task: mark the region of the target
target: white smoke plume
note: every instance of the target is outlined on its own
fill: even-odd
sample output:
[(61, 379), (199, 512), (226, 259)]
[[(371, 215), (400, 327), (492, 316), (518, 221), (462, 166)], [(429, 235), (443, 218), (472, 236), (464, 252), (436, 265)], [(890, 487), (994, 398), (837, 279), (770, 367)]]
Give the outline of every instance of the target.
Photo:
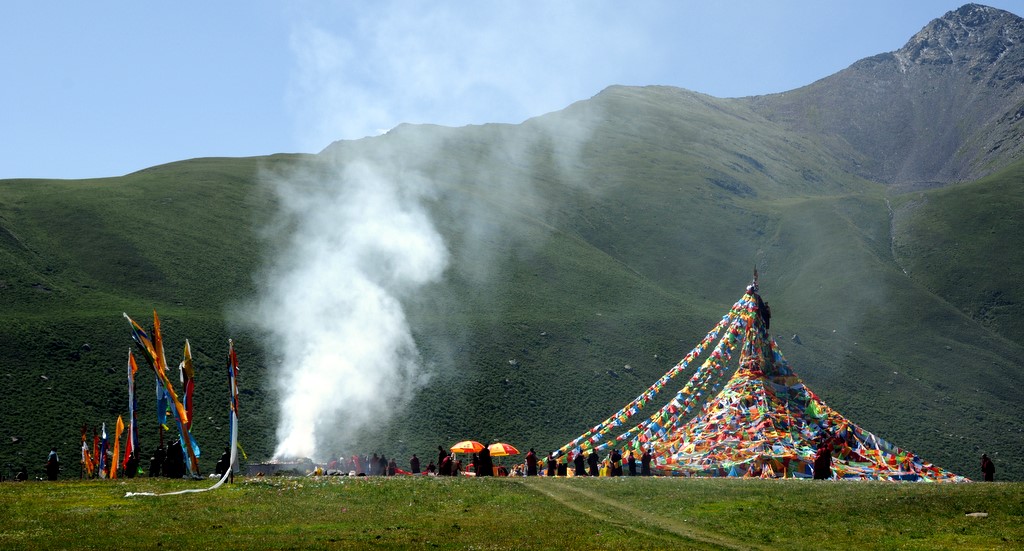
[[(377, 150), (373, 159), (346, 156), (344, 161), (321, 158), (308, 172), (272, 176), (280, 204), (279, 217), (270, 231), (279, 240), (276, 255), (267, 265), (256, 312), (257, 323), (269, 337), (266, 348), (281, 366), (274, 369), (281, 383), (277, 457), (321, 457), (329, 451), (347, 448), (366, 427), (382, 425), (425, 383), (430, 371), (420, 358), (402, 303), (443, 276), (450, 260), (447, 248), (423, 206), (436, 190), (433, 184), (401, 159)], [(554, 52), (566, 52), (579, 34), (589, 34), (585, 7), (556, 13), (562, 17), (529, 17), (539, 23), (528, 28), (532, 40), (499, 31), (511, 8), (501, 3), (486, 19), (468, 18), (430, 2), (400, 7), (374, 3), (340, 26), (348, 30), (342, 33), (324, 30), (325, 21), (297, 25), (292, 42), (298, 70), (289, 87), (289, 101), (309, 147), (321, 147), (338, 138), (359, 138), (407, 121), (458, 124), (483, 119), (496, 101), (518, 104), (519, 112), (536, 114), (587, 95), (543, 77), (529, 78), (520, 71), (503, 69), (495, 60), (506, 59), (532, 67), (548, 67)], [(475, 181), (487, 181), (487, 194), (536, 213), (549, 208), (518, 173), (503, 175), (490, 169), (493, 160), (521, 167), (541, 139), (562, 163), (566, 154), (573, 158), (588, 129), (572, 127), (542, 128), (543, 136), (503, 142), (502, 147), (481, 156), (479, 167), (459, 167)], [(449, 202), (444, 205), (457, 214), (460, 253), (476, 263), (456, 268), (479, 282), (489, 276), (488, 236), (513, 230), (467, 206)], [(422, 162), (434, 144), (418, 144)], [(594, 54), (601, 67), (610, 66), (607, 56)], [(522, 53), (527, 44), (535, 45), (529, 56)], [(562, 61), (575, 66), (577, 56)], [(456, 173), (440, 176), (458, 181)], [(386, 147), (387, 137), (374, 144)]]
[(276, 458), (317, 457), (320, 450), (347, 441), (370, 421), (385, 419), (387, 412), (409, 398), (413, 389), (426, 382), (401, 301), (421, 286), (441, 277), (449, 258), (444, 243), (420, 203), (429, 190), (428, 182), (414, 174), (404, 175), (401, 182), (369, 162), (351, 162), (326, 173), (292, 175), (276, 182), (281, 215), (279, 228), (288, 228), (283, 251), (268, 268), (268, 277), (256, 311), (259, 322), (269, 336), (268, 346), (281, 364), (278, 372), (282, 387)]

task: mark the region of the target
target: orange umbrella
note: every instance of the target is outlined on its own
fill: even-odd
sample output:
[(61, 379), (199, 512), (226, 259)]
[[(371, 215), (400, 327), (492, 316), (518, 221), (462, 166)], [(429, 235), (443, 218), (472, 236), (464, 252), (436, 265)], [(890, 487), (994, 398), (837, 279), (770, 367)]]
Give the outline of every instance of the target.
[(492, 457), (496, 457), (520, 454), (520, 451), (512, 445), (505, 443), (495, 443), (488, 446), (489, 453)]
[(484, 445), (476, 441), (466, 440), (453, 445), (450, 449), (451, 452), (456, 453), (476, 453), (484, 449)]

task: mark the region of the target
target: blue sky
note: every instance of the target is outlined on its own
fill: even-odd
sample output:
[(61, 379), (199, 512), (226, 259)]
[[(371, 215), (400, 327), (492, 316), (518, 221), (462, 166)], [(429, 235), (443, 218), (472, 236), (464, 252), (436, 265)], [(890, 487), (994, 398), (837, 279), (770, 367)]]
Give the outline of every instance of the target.
[[(896, 50), (931, 20), (967, 2), (959, 0), (870, 0), (610, 1), (308, 1), (136, 2), (99, 0), (90, 2), (8, 2), (0, 6), (0, 67), (4, 76), (0, 92), (0, 178), (82, 178), (120, 175), (167, 162), (205, 156), (247, 156), (286, 152), (317, 152), (336, 139), (352, 139), (378, 133), (403, 122), (461, 125), (494, 122), (516, 123), (590, 97), (609, 85), (673, 85), (724, 98), (786, 91), (828, 76), (869, 55)], [(1001, 0), (984, 3), (1022, 15), (1024, 2)]]

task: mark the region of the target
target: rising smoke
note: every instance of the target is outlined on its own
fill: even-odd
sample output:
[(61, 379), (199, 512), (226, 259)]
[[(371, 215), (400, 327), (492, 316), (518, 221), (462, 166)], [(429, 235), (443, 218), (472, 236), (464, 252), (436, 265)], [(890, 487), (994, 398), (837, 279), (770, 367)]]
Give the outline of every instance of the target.
[[(589, 129), (563, 120), (553, 129), (536, 120), (530, 132), (510, 132), (468, 164), (454, 167), (449, 158), (439, 163), (437, 143), (416, 143), (421, 166), (408, 161), (409, 151), (387, 152), (388, 137), (374, 138), (372, 155), (321, 155), (312, 168), (268, 177), (280, 204), (279, 214), (266, 231), (277, 241), (273, 258), (266, 263), (254, 312), (255, 323), (267, 334), (266, 346), (276, 364), (281, 398), (276, 457), (325, 457), (329, 451), (346, 449), (369, 427), (382, 426), (428, 379), (431, 371), (418, 352), (405, 308), (410, 300), (453, 269), (449, 247), (458, 247), (459, 258), (474, 260), (454, 266), (459, 274), (482, 286), (494, 275), (490, 268), (493, 238), (520, 239), (506, 222), (447, 196), (445, 206), (458, 227), (445, 227), (459, 237), (454, 245), (443, 240), (425, 205), (436, 198), (440, 181), (474, 182), (492, 200), (540, 216), (554, 205), (533, 191), (528, 175), (507, 168), (527, 166), (540, 146), (555, 161), (556, 169), (569, 170)], [(312, 26), (299, 28), (292, 39), (299, 68), (289, 97), (311, 148), (338, 138), (358, 138), (402, 122), (464, 123), (482, 116), (496, 100), (520, 104), (520, 111), (543, 112), (536, 102), (562, 106), (582, 96), (541, 75), (534, 79), (495, 66), (496, 58), (517, 58), (525, 44), (534, 44), (533, 57), (518, 60), (539, 68), (550, 67), (551, 52), (563, 52), (577, 43), (575, 32), (591, 35), (586, 29), (563, 26), (555, 33), (544, 24), (531, 29), (535, 41), (516, 35), (504, 36), (429, 2), (410, 9), (372, 8), (345, 38)], [(571, 22), (587, 21), (585, 8), (564, 16)], [(498, 10), (489, 24), (501, 27), (506, 19)], [(608, 67), (607, 56), (595, 55), (595, 66)], [(385, 99), (376, 94), (374, 86), (390, 91)], [(575, 182), (577, 177), (563, 175), (562, 182)], [(580, 59), (562, 60), (577, 66)]]
[(256, 315), (279, 362), (282, 400), (275, 457), (317, 457), (329, 433), (330, 445), (348, 441), (370, 421), (385, 421), (387, 412), (404, 403), (425, 380), (420, 360), (401, 301), (422, 286), (440, 278), (449, 259), (444, 243), (420, 203), (430, 191), (429, 183), (415, 174), (405, 174), (400, 180), (369, 162), (351, 162), (310, 173), (293, 173), (273, 180), (281, 210), (277, 228), (288, 228), (282, 249), (269, 267)]

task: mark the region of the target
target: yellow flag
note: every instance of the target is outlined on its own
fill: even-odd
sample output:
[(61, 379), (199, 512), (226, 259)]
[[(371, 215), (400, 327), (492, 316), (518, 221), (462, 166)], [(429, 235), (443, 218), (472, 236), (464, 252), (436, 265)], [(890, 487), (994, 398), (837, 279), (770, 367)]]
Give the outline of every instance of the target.
[(117, 479), (117, 468), (119, 453), (119, 442), (120, 436), (124, 429), (124, 425), (121, 415), (118, 416), (116, 423), (113, 451), (113, 460), (111, 461), (109, 477), (111, 479)]

